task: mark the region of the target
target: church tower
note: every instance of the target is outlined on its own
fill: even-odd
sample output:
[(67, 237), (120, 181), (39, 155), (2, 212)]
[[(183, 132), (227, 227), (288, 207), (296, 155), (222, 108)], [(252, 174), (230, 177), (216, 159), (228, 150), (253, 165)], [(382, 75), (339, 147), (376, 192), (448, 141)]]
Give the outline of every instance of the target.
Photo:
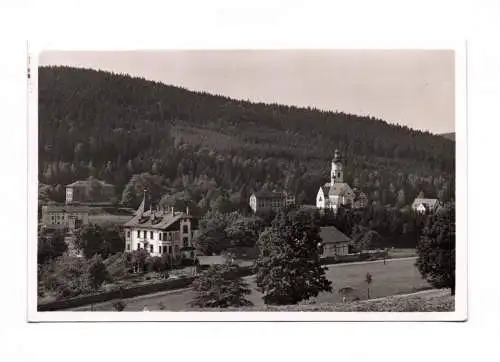
[(332, 185), (336, 183), (343, 183), (343, 167), (340, 152), (337, 148), (334, 153), (334, 157), (332, 161), (331, 172), (331, 183)]

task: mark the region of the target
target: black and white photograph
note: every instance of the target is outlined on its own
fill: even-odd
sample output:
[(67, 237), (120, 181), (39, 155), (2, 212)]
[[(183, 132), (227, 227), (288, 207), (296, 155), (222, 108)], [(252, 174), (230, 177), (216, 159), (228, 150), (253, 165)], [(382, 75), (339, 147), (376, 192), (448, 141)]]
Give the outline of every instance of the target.
[(456, 238), (456, 207), (463, 210), (464, 188), (459, 191), (456, 184), (458, 143), (464, 150), (463, 101), (464, 48), (340, 49), (262, 49), (48, 50), (30, 51), (28, 69), (30, 109), (31, 146), (37, 149), (29, 164), (36, 177), (30, 225), (33, 230), (30, 251), (30, 304), (32, 320), (212, 320), (320, 319), (365, 320), (376, 314), (378, 320), (465, 320), (467, 299), (466, 240), (463, 223)]

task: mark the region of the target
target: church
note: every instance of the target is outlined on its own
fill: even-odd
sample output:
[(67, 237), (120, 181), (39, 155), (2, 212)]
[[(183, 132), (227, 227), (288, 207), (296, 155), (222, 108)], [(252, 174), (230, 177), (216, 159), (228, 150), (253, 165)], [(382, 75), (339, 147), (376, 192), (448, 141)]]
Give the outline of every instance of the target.
[(357, 189), (353, 189), (344, 181), (343, 168), (343, 164), (339, 150), (335, 150), (334, 157), (332, 161), (330, 182), (325, 184), (319, 188), (316, 199), (316, 207), (321, 210), (328, 209), (332, 209), (335, 211), (341, 206), (357, 209), (366, 207), (368, 202), (367, 197), (364, 193)]

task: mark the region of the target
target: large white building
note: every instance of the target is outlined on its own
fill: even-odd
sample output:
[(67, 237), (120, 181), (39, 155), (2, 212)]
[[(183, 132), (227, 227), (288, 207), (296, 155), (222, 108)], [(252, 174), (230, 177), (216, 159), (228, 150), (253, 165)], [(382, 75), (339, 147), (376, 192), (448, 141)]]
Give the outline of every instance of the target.
[(412, 204), (412, 208), (415, 212), (423, 214), (435, 211), (439, 206), (439, 200), (437, 199), (421, 198), (416, 198)]
[(144, 249), (149, 252), (151, 256), (160, 256), (164, 254), (168, 254), (175, 258), (180, 257), (191, 258), (195, 258), (195, 249), (192, 242), (198, 233), (198, 220), (189, 214), (189, 209), (185, 212), (175, 211), (173, 207), (169, 210), (158, 209), (153, 211), (153, 209), (146, 193), (145, 192), (144, 198), (134, 217), (124, 224), (125, 238), (125, 251), (134, 251), (140, 249)]
[(366, 195), (358, 189), (352, 189), (348, 184), (344, 182), (344, 172), (343, 165), (339, 150), (336, 150), (331, 165), (331, 176), (330, 181), (319, 188), (316, 199), (316, 207), (320, 209), (331, 209), (336, 210), (341, 206), (347, 206), (353, 208), (362, 208), (366, 207), (368, 201)]

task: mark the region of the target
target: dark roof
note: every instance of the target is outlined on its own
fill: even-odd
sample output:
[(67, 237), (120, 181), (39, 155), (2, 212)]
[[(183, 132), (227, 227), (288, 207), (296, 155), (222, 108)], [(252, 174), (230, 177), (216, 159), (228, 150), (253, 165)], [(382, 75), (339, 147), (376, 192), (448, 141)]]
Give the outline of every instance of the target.
[[(192, 216), (187, 214), (183, 212), (176, 211), (174, 215), (172, 212), (165, 211), (161, 212), (155, 211), (152, 212), (148, 210), (141, 214), (137, 214), (130, 220), (125, 223), (123, 227), (138, 227), (150, 229), (157, 229), (164, 230), (178, 221), (183, 218), (192, 218)], [(151, 214), (154, 214), (155, 218), (153, 221), (153, 219)]]
[(336, 228), (332, 226), (327, 226), (329, 227), (321, 227), (320, 230), (320, 236), (322, 239), (324, 244), (325, 243), (332, 243), (349, 242), (351, 239)]
[(272, 199), (281, 199), (285, 197), (285, 195), (284, 193), (266, 190), (261, 190), (259, 191), (254, 193), (254, 194), (257, 198)]
[(114, 187), (114, 185), (109, 184), (104, 181), (96, 179), (89, 179), (85, 180), (79, 180), (65, 186), (68, 187), (87, 187), (91, 185), (91, 183), (98, 183), (103, 187)]
[(77, 205), (44, 205), (43, 207), (42, 205), (42, 210), (46, 212), (85, 212), (89, 213), (91, 208), (87, 206)]
[(335, 183), (331, 185), (328, 195), (335, 196), (341, 196), (349, 189), (350, 189), (349, 185), (346, 183)]

